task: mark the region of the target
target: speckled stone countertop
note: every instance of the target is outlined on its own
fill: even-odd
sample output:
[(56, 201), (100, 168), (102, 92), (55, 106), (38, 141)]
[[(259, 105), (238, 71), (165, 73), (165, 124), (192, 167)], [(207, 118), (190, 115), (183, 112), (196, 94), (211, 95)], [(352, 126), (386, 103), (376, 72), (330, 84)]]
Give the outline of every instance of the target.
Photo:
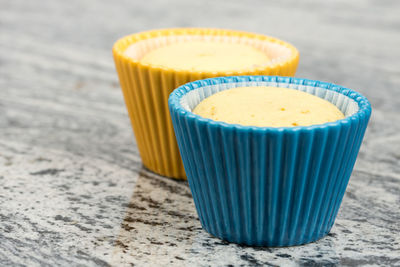
[[(124, 1), (51, 1), (0, 0), (0, 266), (165, 266), (227, 266), (231, 265), (312, 266), (400, 266), (400, 85), (399, 1), (322, 1), (317, 4), (310, 1), (199, 1), (195, 2), (174, 0)], [(252, 248), (227, 243), (212, 237), (201, 229), (187, 183), (160, 177), (143, 169), (140, 160), (116, 75), (111, 54), (112, 43), (118, 38), (129, 33), (150, 29), (180, 26), (201, 26), (231, 28), (258, 32), (278, 37), (295, 44), (302, 54), (297, 76), (337, 83), (359, 91), (370, 99), (373, 109), (371, 121), (335, 225), (328, 236), (312, 244), (288, 248)]]

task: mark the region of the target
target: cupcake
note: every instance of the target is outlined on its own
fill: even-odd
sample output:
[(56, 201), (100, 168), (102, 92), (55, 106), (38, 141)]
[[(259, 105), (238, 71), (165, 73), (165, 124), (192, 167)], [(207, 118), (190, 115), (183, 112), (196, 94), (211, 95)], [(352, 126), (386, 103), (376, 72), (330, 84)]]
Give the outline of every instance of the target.
[[(285, 77), (257, 76), (238, 76), (206, 79), (186, 84), (175, 90), (169, 97), (169, 107), (174, 128), (192, 194), (202, 227), (211, 234), (227, 241), (241, 244), (259, 246), (291, 246), (312, 242), (328, 234), (334, 222), (354, 165), (370, 116), (371, 108), (367, 99), (358, 93), (346, 88), (332, 84), (309, 80)], [(264, 87), (260, 91), (260, 97), (270, 97), (270, 95), (263, 95), (262, 91), (285, 89), (296, 90), (301, 96), (293, 97), (292, 92), (282, 95), (291, 99), (281, 98), (267, 114), (290, 112), (290, 116), (283, 120), (278, 115), (273, 119), (262, 120), (262, 110), (256, 111), (250, 110), (246, 121), (242, 117), (240, 123), (229, 115), (224, 117), (218, 110), (218, 99), (208, 102), (214, 96), (233, 90), (240, 91), (240, 87)], [(301, 91), (318, 98), (322, 101), (318, 105), (313, 101), (302, 102)], [(230, 101), (236, 106), (239, 113), (245, 112), (240, 101), (233, 101), (231, 96)], [(248, 92), (258, 88), (246, 88)], [(251, 97), (243, 103), (251, 103)], [(264, 127), (256, 123), (261, 121), (261, 125), (273, 125)], [(314, 121), (308, 119), (316, 114)], [(222, 116), (214, 119), (204, 117)], [(280, 90), (277, 97), (285, 91)]]
[(188, 82), (211, 77), (238, 75), (271, 75), (294, 76), (297, 67), (299, 56), (298, 51), (289, 44), (274, 38), (258, 34), (220, 29), (184, 28), (182, 29), (173, 29), (155, 30), (131, 35), (118, 40), (113, 47), (113, 54), (121, 86), (143, 164), (146, 168), (154, 172), (166, 176), (181, 179), (186, 177), (176, 141), (170, 117), (167, 103), (169, 94), (177, 87)]

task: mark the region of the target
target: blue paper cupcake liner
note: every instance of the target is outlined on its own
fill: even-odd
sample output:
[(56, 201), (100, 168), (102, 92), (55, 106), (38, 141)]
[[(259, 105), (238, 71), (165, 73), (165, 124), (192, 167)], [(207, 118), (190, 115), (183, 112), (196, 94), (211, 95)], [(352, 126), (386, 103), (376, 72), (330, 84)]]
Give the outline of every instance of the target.
[[(169, 107), (176, 136), (196, 208), (203, 228), (212, 235), (231, 242), (242, 244), (260, 246), (287, 246), (303, 244), (314, 241), (328, 234), (334, 222), (352, 171), (370, 116), (371, 108), (367, 99), (358, 93), (346, 88), (332, 84), (303, 79), (265, 76), (237, 76), (202, 80), (186, 84), (178, 88), (169, 97)], [(215, 121), (198, 116), (191, 112), (203, 99), (220, 91), (241, 86), (270, 86), (292, 88), (316, 95), (336, 105), (345, 115), (344, 119), (319, 125), (277, 128), (244, 126)]]

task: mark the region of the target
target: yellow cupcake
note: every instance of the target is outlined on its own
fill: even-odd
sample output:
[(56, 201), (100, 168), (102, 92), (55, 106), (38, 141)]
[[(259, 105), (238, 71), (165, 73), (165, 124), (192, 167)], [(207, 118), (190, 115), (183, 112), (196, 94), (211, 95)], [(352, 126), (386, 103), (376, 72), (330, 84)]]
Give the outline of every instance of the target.
[(220, 76), (245, 75), (271, 75), (294, 76), (299, 58), (299, 53), (293, 46), (280, 40), (263, 35), (230, 30), (199, 28), (175, 29), (155, 30), (127, 36), (116, 42), (113, 48), (113, 53), (117, 71), (139, 150), (144, 166), (157, 173), (165, 176), (184, 179), (185, 175), (169, 114), (167, 102), (169, 94), (177, 87), (188, 82), (201, 79)]
[(336, 106), (329, 102), (316, 96), (297, 90), (285, 88), (260, 86), (256, 87), (237, 87), (214, 94), (200, 102), (192, 112), (203, 117), (218, 121), (249, 126), (270, 127), (282, 127), (305, 126), (335, 121), (344, 118), (343, 114)]

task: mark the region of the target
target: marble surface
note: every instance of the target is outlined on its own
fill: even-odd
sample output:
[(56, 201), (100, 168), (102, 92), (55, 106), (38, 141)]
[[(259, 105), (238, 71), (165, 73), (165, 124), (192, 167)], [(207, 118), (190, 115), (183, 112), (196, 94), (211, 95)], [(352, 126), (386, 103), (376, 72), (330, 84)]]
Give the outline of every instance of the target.
[[(376, 1), (279, 1), (185, 1), (181, 0), (117, 1), (51, 1), (0, 0), (0, 262), (1, 266), (253, 266), (261, 265), (280, 266), (400, 266), (400, 73), (399, 2), (394, 0)], [(201, 26), (231, 28), (264, 33), (284, 39), (296, 45), (301, 52), (301, 62), (296, 76), (332, 82), (355, 89), (369, 98), (373, 107), (372, 118), (336, 222), (329, 235), (315, 243), (291, 248), (250, 248), (227, 243), (212, 237), (201, 229), (187, 183), (159, 177), (142, 168), (112, 60), (111, 49), (113, 42), (123, 35), (148, 29), (180, 26)]]

